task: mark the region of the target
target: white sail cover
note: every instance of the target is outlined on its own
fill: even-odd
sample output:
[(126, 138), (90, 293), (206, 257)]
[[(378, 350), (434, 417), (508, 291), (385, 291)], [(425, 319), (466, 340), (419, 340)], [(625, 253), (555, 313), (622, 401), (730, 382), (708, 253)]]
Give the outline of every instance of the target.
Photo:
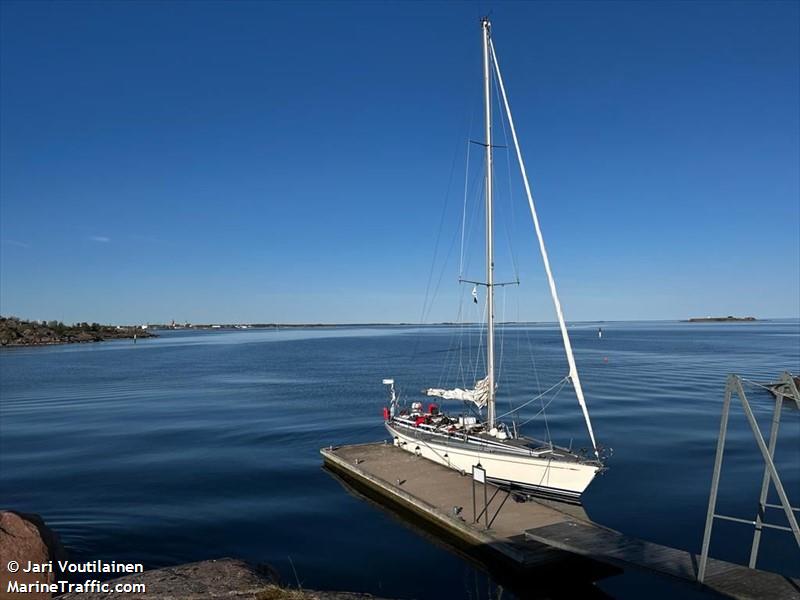
[(424, 391), (429, 396), (435, 396), (440, 398), (473, 402), (478, 408), (482, 408), (486, 406), (489, 396), (489, 376), (476, 382), (473, 389), (463, 389), (459, 388), (451, 389), (430, 388)]

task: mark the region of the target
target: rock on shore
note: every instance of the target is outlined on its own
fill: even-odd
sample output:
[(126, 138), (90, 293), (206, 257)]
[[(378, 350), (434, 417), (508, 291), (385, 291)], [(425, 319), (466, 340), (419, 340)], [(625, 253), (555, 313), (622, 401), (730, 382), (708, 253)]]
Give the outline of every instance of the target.
[[(7, 594), (8, 584), (12, 579), (22, 584), (41, 583), (54, 583), (57, 579), (58, 573), (26, 573), (20, 572), (12, 574), (8, 570), (8, 562), (13, 561), (25, 566), (29, 561), (39, 563), (51, 561), (56, 564), (58, 560), (66, 560), (66, 554), (56, 534), (46, 526), (43, 520), (38, 515), (5, 511), (0, 511), (0, 518), (0, 588), (0, 598), (10, 598), (16, 596)], [(50, 598), (50, 593), (25, 593), (26, 600), (44, 600)]]
[(137, 338), (155, 337), (154, 333), (135, 327), (119, 327), (94, 323), (76, 323), (72, 325), (66, 325), (59, 321), (42, 322), (21, 320), (15, 317), (0, 317), (0, 346), (23, 346), (95, 342), (113, 339)]
[[(307, 590), (290, 589), (279, 586), (271, 569), (254, 567), (243, 561), (229, 558), (223, 558), (158, 569), (119, 578), (109, 581), (110, 585), (133, 583), (145, 584), (145, 593), (123, 592), (124, 600), (195, 600), (224, 598), (234, 600), (381, 600), (370, 595), (345, 592), (326, 592)], [(120, 593), (69, 593), (59, 596), (59, 600), (120, 600)]]
[[(64, 600), (194, 600), (223, 598), (231, 600), (381, 600), (368, 594), (290, 589), (280, 586), (276, 572), (269, 566), (256, 567), (231, 557), (151, 570), (107, 581), (112, 591), (117, 584), (144, 584), (145, 592), (83, 592), (67, 593), (57, 597)], [(9, 581), (15, 581), (21, 584), (52, 583), (69, 578), (60, 573), (9, 573), (8, 562), (15, 561), (20, 565), (51, 562), (56, 566), (59, 560), (68, 560), (67, 555), (57, 536), (38, 515), (6, 511), (0, 512), (0, 599), (50, 600), (51, 593), (7, 593)], [(72, 577), (72, 584), (84, 583)], [(90, 575), (85, 579), (96, 579)]]

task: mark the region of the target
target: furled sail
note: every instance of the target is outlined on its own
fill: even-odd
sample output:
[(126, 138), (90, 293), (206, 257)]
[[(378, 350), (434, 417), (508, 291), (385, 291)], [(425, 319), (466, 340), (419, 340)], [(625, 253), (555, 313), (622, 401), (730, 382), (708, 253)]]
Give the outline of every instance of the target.
[(489, 396), (489, 376), (476, 382), (473, 389), (463, 389), (459, 388), (451, 389), (446, 389), (430, 388), (424, 391), (429, 396), (435, 396), (445, 399), (449, 399), (473, 402), (478, 408), (482, 408), (486, 406)]

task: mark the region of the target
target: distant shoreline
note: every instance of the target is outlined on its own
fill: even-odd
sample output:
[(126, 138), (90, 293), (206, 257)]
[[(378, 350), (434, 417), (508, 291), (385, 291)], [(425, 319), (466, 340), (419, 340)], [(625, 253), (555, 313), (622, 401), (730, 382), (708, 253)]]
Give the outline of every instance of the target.
[(92, 343), (115, 339), (132, 339), (158, 337), (155, 333), (133, 326), (116, 326), (85, 322), (67, 325), (59, 321), (51, 321), (47, 322), (22, 320), (14, 317), (0, 317), (0, 347), (20, 347), (43, 346), (78, 343)]
[(756, 318), (751, 316), (743, 317), (725, 316), (727, 317), (708, 317), (694, 318), (690, 318), (685, 322), (693, 323), (716, 322), (750, 322), (757, 321)]
[[(406, 322), (322, 323), (227, 323), (188, 324), (101, 325), (97, 323), (79, 323), (68, 325), (54, 321), (30, 321), (17, 318), (0, 316), (0, 347), (25, 347), (97, 342), (118, 339), (141, 339), (159, 337), (159, 332), (180, 331), (218, 331), (222, 332), (258, 330), (305, 329), (326, 329), (372, 327), (476, 327), (482, 324), (475, 322), (461, 322), (412, 323)], [(742, 317), (726, 316), (722, 317), (695, 317), (686, 319), (632, 320), (628, 321), (608, 320), (570, 321), (568, 326), (607, 326), (616, 323), (644, 322), (663, 323), (719, 323), (742, 322), (766, 322), (785, 319), (796, 320), (796, 317), (758, 319), (751, 316)], [(557, 326), (556, 321), (505, 321), (497, 324), (507, 326), (531, 325), (544, 326)]]

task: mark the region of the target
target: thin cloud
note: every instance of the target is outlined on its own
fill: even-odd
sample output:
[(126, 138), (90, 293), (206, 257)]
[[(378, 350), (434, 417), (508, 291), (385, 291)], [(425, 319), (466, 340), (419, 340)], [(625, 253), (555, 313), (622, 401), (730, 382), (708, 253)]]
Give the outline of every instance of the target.
[(103, 236), (90, 236), (90, 240), (95, 242), (102, 243), (107, 243), (111, 241), (109, 237)]
[(7, 239), (2, 241), (4, 242), (3, 243), (7, 245), (23, 248), (30, 248), (31, 244), (15, 240)]

